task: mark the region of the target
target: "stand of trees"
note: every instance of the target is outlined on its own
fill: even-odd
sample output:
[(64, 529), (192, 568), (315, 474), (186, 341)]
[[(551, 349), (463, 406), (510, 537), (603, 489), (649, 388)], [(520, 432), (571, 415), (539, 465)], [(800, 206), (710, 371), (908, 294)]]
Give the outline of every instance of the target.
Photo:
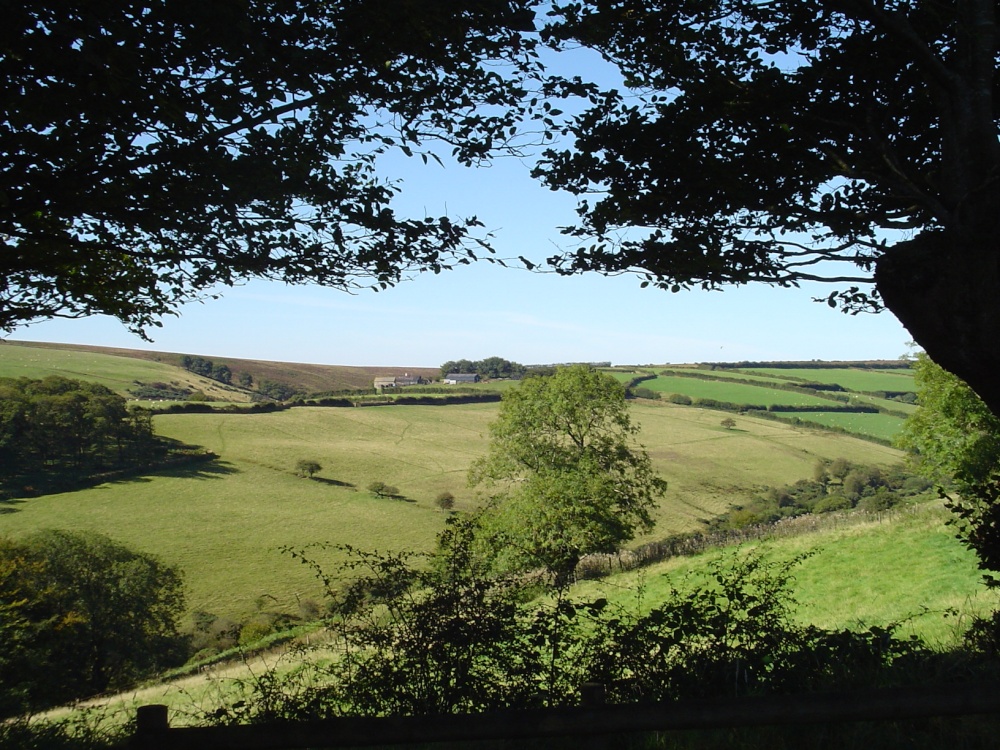
[(15, 476), (43, 471), (49, 474), (65, 472), (89, 472), (119, 469), (155, 458), (162, 453), (162, 447), (154, 436), (149, 414), (142, 411), (129, 412), (124, 399), (102, 385), (53, 376), (42, 379), (0, 379), (0, 483)]
[(919, 409), (905, 421), (896, 444), (912, 453), (917, 470), (942, 486), (942, 491), (955, 491), (948, 503), (957, 516), (962, 538), (968, 547), (976, 552), (987, 586), (1000, 587), (1000, 518), (1000, 420), (965, 382), (941, 367), (924, 353), (917, 356), (914, 366)]
[(485, 379), (499, 379), (503, 378), (516, 379), (522, 378), (528, 369), (523, 365), (500, 357), (493, 356), (481, 360), (473, 361), (465, 359), (445, 362), (440, 369), (442, 376), (452, 373), (469, 374), (476, 374)]
[(207, 360), (201, 357), (192, 357), (185, 354), (182, 358), (181, 363), (184, 368), (192, 372), (225, 384), (231, 384), (232, 380), (232, 372), (230, 368), (224, 364), (216, 364), (210, 360)]
[(535, 68), (534, 41), (518, 30), (533, 28), (531, 2), (490, 0), (472, 3), (219, 0), (211, 5), (157, 2), (89, 3), (79, 7), (43, 0), (31, 0), (9, 10), (0, 42), (0, 79), (4, 80), (0, 154), (5, 167), (0, 182), (0, 330), (38, 318), (109, 314), (141, 332), (185, 301), (211, 295), (217, 287), (256, 277), (350, 289), (362, 286), (385, 288), (415, 270), (440, 271), (475, 257), (485, 243), (478, 219), (400, 215), (392, 203), (399, 186), (376, 169), (379, 156), (390, 150), (427, 160), (426, 141), (443, 141), (461, 162), (475, 163), (497, 149), (508, 150), (526, 78)]

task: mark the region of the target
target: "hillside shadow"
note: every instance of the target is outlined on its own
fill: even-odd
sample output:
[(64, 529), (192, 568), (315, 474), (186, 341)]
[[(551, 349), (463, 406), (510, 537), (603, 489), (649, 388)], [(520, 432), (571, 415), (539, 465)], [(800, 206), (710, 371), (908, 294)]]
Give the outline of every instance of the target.
[(311, 481), (317, 482), (325, 485), (355, 489), (357, 488), (353, 483), (332, 479), (317, 477), (309, 477)]
[(147, 476), (183, 478), (188, 479), (217, 479), (240, 473), (240, 469), (228, 462), (216, 459), (215, 460), (174, 467), (167, 467), (149, 472)]
[(28, 500), (53, 494), (69, 493), (111, 485), (150, 483), (157, 477), (170, 477), (205, 480), (222, 478), (240, 472), (235, 466), (220, 460), (216, 454), (204, 453), (194, 456), (168, 457), (158, 465), (140, 466), (94, 473), (83, 473), (76, 471), (52, 471), (27, 473), (0, 478), (0, 515), (9, 514), (19, 511), (18, 505)]
[(105, 481), (106, 484), (135, 484), (152, 482), (156, 478), (176, 478), (202, 480), (219, 479), (241, 472), (235, 466), (227, 462), (215, 459), (210, 461), (203, 461), (176, 466), (154, 467)]

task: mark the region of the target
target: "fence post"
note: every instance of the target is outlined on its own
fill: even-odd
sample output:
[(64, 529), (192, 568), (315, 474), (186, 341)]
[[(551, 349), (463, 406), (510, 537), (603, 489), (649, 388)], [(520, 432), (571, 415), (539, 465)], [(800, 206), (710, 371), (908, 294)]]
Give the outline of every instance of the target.
[[(599, 707), (606, 705), (606, 689), (603, 683), (588, 682), (581, 685), (581, 707)], [(595, 734), (583, 739), (582, 746), (585, 750), (606, 750), (610, 749), (609, 736), (602, 734)]]
[(146, 748), (159, 746), (169, 729), (168, 706), (161, 704), (138, 706), (136, 714), (136, 730), (131, 745), (136, 748)]

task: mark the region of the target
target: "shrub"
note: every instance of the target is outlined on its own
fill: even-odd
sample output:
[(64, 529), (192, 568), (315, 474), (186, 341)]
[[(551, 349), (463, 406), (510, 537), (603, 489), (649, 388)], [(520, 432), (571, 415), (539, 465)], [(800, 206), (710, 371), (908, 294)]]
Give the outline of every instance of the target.
[(830, 495), (816, 502), (813, 508), (813, 513), (822, 513), (843, 510), (849, 510), (852, 506), (851, 501), (842, 495)]
[(639, 387), (631, 390), (632, 395), (637, 398), (653, 400), (657, 400), (661, 398), (660, 393), (651, 389), (644, 387)]
[(245, 647), (252, 645), (256, 643), (272, 633), (272, 627), (267, 623), (255, 620), (245, 624), (240, 630), (238, 642), (240, 646)]
[(400, 492), (398, 488), (381, 481), (374, 481), (368, 485), (368, 490), (380, 498), (387, 497), (395, 498), (400, 496)]
[(689, 396), (682, 394), (672, 393), (667, 397), (667, 401), (671, 403), (682, 405), (692, 405), (692, 400)]
[(435, 499), (435, 504), (439, 509), (448, 511), (454, 507), (455, 501), (454, 495), (449, 491), (440, 492)]

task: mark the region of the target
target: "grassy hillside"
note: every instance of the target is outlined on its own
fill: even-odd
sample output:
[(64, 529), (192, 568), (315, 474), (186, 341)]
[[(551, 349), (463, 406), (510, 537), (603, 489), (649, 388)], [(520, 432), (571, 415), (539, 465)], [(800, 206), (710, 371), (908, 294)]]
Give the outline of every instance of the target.
[(758, 548), (773, 560), (789, 560), (804, 554), (808, 556), (794, 568), (792, 591), (798, 605), (795, 616), (801, 622), (823, 627), (856, 629), (900, 623), (900, 634), (917, 634), (933, 645), (953, 645), (972, 615), (988, 613), (998, 607), (997, 595), (983, 587), (974, 554), (960, 544), (947, 522), (952, 516), (937, 503), (930, 503), (859, 523), (830, 524), (815, 533), (771, 539), (740, 548), (716, 549), (694, 557), (676, 558), (640, 570), (578, 585), (576, 593), (584, 597), (604, 596), (630, 608), (640, 601), (647, 607), (664, 598), (673, 586), (682, 591), (694, 586), (712, 585), (707, 573), (710, 562)]
[(831, 404), (828, 400), (812, 395), (769, 388), (765, 385), (759, 386), (721, 380), (704, 380), (685, 377), (659, 376), (655, 380), (644, 381), (641, 385), (655, 391), (667, 393), (680, 393), (695, 398), (713, 399), (738, 404), (750, 404), (768, 406), (775, 404), (802, 406), (821, 406)]
[(251, 399), (247, 393), (187, 371), (170, 361), (138, 358), (94, 350), (83, 350), (49, 346), (24, 345), (20, 342), (0, 341), (0, 377), (17, 377), (42, 378), (51, 375), (99, 383), (127, 398), (131, 397), (128, 392), (140, 383), (160, 382), (180, 388), (203, 391), (207, 396), (224, 401), (247, 402)]
[[(221, 456), (217, 464), (164, 472), (75, 492), (30, 499), (6, 505), (0, 519), (0, 531), (18, 536), (43, 526), (98, 530), (180, 566), (186, 572), (191, 607), (238, 618), (252, 612), (259, 597), (274, 597), (282, 608), (294, 610), (297, 598), (315, 597), (318, 589), (307, 569), (278, 554), (279, 547), (321, 542), (347, 543), (366, 548), (428, 550), (445, 517), (432, 503), (439, 491), (454, 492), (459, 510), (475, 504), (464, 482), (468, 464), (487, 449), (487, 425), (497, 409), (496, 403), (440, 407), (301, 408), (270, 414), (193, 414), (156, 416), (158, 433), (212, 450)], [(641, 439), (670, 488), (657, 513), (658, 528), (650, 537), (688, 529), (745, 498), (755, 486), (784, 484), (811, 475), (816, 459), (843, 457), (856, 462), (885, 464), (899, 461), (900, 453), (845, 436), (800, 429), (771, 421), (739, 417), (732, 431), (719, 426), (719, 412), (654, 403), (633, 404), (633, 413), (642, 427)], [(406, 500), (377, 499), (365, 489), (374, 479), (398, 486)], [(324, 467), (312, 481), (294, 475), (298, 459), (316, 460)], [(332, 553), (327, 561), (334, 567), (338, 558)]]
[[(371, 388), (375, 377), (386, 376), (417, 375), (427, 378), (436, 378), (440, 374), (438, 368), (390, 367), (363, 367), (289, 363), (221, 357), (199, 352), (172, 353), (80, 345), (9, 341), (0, 342), (0, 376), (3, 376), (4, 360), (34, 355), (39, 363), (44, 361), (38, 352), (31, 354), (8, 352), (8, 348), (26, 348), (48, 352), (64, 351), (63, 359), (53, 360), (59, 368), (62, 362), (71, 362), (74, 356), (98, 354), (117, 357), (118, 374), (127, 379), (146, 380), (133, 373), (147, 373), (144, 363), (151, 362), (174, 367), (180, 369), (181, 359), (186, 354), (210, 359), (213, 363), (227, 365), (234, 374), (234, 382), (243, 373), (250, 374), (256, 382), (270, 380), (287, 384), (309, 393), (353, 389)], [(88, 368), (80, 366), (78, 375), (66, 377), (87, 377)], [(45, 374), (63, 374), (50, 371)], [(23, 373), (30, 377), (42, 377)]]

